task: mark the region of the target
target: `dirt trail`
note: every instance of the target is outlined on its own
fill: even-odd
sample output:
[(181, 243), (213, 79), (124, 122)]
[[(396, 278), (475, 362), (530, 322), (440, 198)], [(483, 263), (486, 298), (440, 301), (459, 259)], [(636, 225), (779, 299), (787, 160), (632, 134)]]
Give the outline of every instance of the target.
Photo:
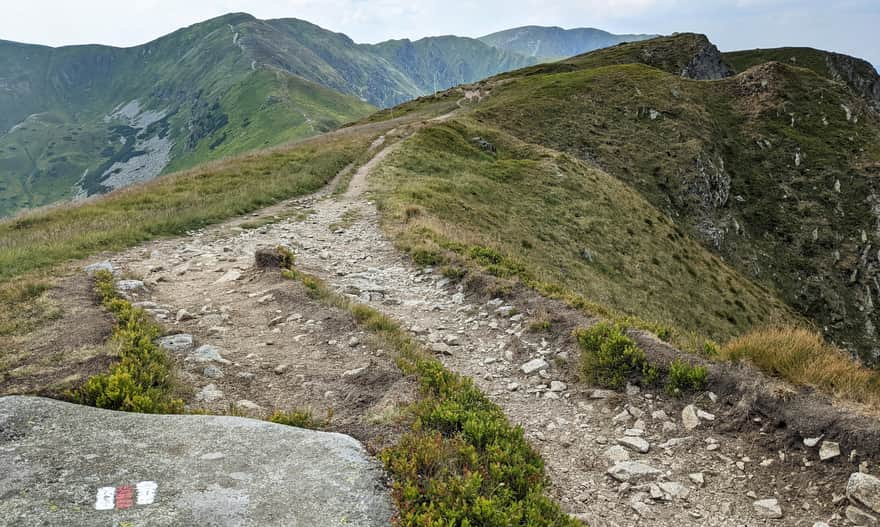
[[(253, 252), (260, 246), (286, 245), (296, 251), (298, 269), (321, 277), (334, 288), (399, 320), (452, 369), (471, 378), (518, 424), (545, 459), (553, 493), (565, 509), (596, 526), (668, 526), (811, 525), (818, 520), (838, 524), (842, 505), (835, 502), (853, 468), (845, 454), (829, 462), (819, 462), (817, 450), (794, 444), (785, 452), (763, 446), (769, 437), (757, 432), (745, 435), (723, 434), (723, 411), (707, 393), (687, 402), (630, 388), (626, 393), (610, 394), (574, 383), (570, 376), (578, 351), (552, 342), (526, 328), (535, 315), (528, 306), (512, 305), (500, 299), (483, 300), (431, 269), (415, 268), (380, 230), (377, 208), (364, 197), (370, 170), (393, 152), (397, 144), (382, 144), (372, 160), (357, 171), (347, 192), (341, 196), (319, 195), (287, 202), (270, 211), (300, 212), (299, 219), (291, 218), (253, 230), (238, 229), (240, 221), (201, 231), (189, 237), (150, 243), (117, 256), (113, 261), (126, 272), (145, 278), (149, 290), (138, 297), (171, 328), (193, 334), (198, 342), (216, 345), (230, 365), (218, 365), (222, 378), (202, 364), (184, 363), (185, 380), (195, 386), (212, 409), (242, 400), (257, 411), (307, 400), (342, 409), (343, 414), (366, 406), (377, 419), (405, 403), (412, 389), (394, 370), (388, 356), (367, 342), (353, 325), (291, 291), (292, 283), (253, 269)], [(622, 482), (605, 474), (610, 467), (627, 459), (652, 467), (658, 473)], [(690, 401), (706, 412), (694, 430), (684, 429), (681, 410)], [(773, 512), (755, 506), (756, 500), (777, 499), (783, 519), (767, 519)], [(179, 309), (188, 310), (181, 323), (174, 322)], [(355, 421), (342, 423), (357, 431), (359, 426)]]

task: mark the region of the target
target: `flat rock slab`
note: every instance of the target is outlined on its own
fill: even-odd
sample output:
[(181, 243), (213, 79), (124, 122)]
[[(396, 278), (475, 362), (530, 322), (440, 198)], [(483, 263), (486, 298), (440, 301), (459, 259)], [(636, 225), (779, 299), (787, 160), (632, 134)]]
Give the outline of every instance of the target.
[(106, 411), (42, 398), (0, 397), (0, 526), (62, 526), (69, 527), (126, 525), (131, 527), (196, 525), (203, 526), (390, 526), (392, 507), (381, 468), (355, 439), (345, 435), (311, 431), (249, 419), (220, 416), (162, 416)]

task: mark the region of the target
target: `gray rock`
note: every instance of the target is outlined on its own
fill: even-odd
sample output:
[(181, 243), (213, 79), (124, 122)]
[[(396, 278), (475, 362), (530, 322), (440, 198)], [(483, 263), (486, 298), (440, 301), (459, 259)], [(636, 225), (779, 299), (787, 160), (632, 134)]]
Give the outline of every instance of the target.
[(193, 352), (188, 359), (198, 362), (215, 362), (223, 364), (231, 364), (231, 362), (223, 358), (218, 347), (210, 345), (202, 345)]
[(90, 276), (93, 276), (97, 273), (101, 271), (107, 271), (111, 273), (115, 273), (115, 269), (111, 262), (107, 261), (104, 261), (93, 264), (84, 267), (84, 271)]
[[(354, 525), (367, 527), (390, 526), (393, 509), (381, 468), (352, 437), (285, 426), (257, 420), (223, 416), (155, 415), (114, 412), (38, 398), (0, 397), (0, 426), (4, 431), (0, 453), (0, 487), (4, 493), (0, 505), (0, 524), (81, 527), (102, 527), (124, 524), (157, 527), (194, 525), (283, 527), (297, 525)], [(114, 488), (126, 485), (136, 486), (130, 509), (96, 510), (99, 489), (107, 488), (101, 504), (118, 505)]]
[(819, 442), (824, 436), (825, 435), (820, 435), (820, 436), (812, 438), (804, 438), (803, 442), (805, 446), (812, 448), (819, 444)]
[(213, 283), (219, 284), (231, 282), (239, 280), (242, 277), (241, 272), (235, 269), (228, 271), (216, 281)]
[(820, 447), (819, 453), (819, 457), (821, 461), (829, 460), (834, 458), (840, 456), (841, 453), (839, 444), (835, 442), (827, 441), (823, 441)]
[(195, 395), (195, 399), (199, 401), (206, 402), (211, 402), (220, 399), (224, 396), (223, 392), (217, 388), (215, 384), (209, 384), (200, 391)]
[(689, 478), (693, 483), (701, 487), (705, 484), (705, 480), (703, 472), (697, 472), (695, 473), (690, 473)]
[(626, 436), (628, 437), (619, 438), (616, 442), (620, 445), (631, 450), (641, 453), (648, 453), (650, 449), (650, 444), (643, 438)]
[(689, 496), (690, 490), (685, 486), (679, 483), (675, 482), (659, 482), (659, 487), (663, 492), (667, 494), (673, 498), (680, 499), (685, 499)]
[(777, 499), (773, 498), (768, 499), (764, 499), (753, 502), (753, 507), (756, 515), (761, 518), (778, 519), (783, 517), (782, 510)]
[(195, 317), (185, 309), (180, 309), (176, 315), (176, 319), (177, 323), (186, 321), (193, 320)]
[(865, 506), (876, 513), (880, 512), (880, 479), (864, 473), (856, 472), (851, 475), (847, 483), (846, 492), (848, 498), (854, 503)]
[(551, 381), (550, 386), (550, 391), (553, 392), (562, 392), (566, 390), (567, 388), (567, 384), (563, 382), (553, 380), (555, 381)]
[(208, 378), (214, 379), (218, 379), (224, 377), (223, 371), (219, 368), (210, 364), (209, 366), (205, 367), (203, 371), (203, 375)]
[(186, 353), (193, 349), (194, 345), (193, 335), (187, 334), (177, 334), (164, 337), (157, 340), (157, 344), (161, 347), (169, 351), (176, 353)]
[(692, 430), (699, 426), (700, 420), (697, 414), (697, 411), (694, 405), (687, 405), (682, 411), (682, 421), (683, 425), (686, 430)]
[(545, 360), (540, 358), (536, 358), (524, 364), (520, 368), (524, 374), (529, 375), (545, 370), (549, 368), (549, 364)]
[(140, 290), (144, 290), (145, 286), (144, 282), (139, 280), (132, 280), (120, 280), (116, 283), (116, 287), (118, 291), (123, 292), (128, 292)]
[(639, 462), (629, 461), (619, 462), (606, 472), (613, 478), (618, 481), (625, 482), (636, 482), (650, 479), (662, 473), (662, 471), (653, 467)]
[(880, 526), (880, 521), (876, 516), (866, 512), (852, 505), (848, 505), (845, 511), (846, 518), (855, 526), (868, 527), (876, 527)]
[(615, 464), (620, 463), (625, 461), (629, 461), (630, 457), (628, 451), (623, 447), (619, 445), (615, 445), (610, 447), (604, 451), (604, 456), (610, 461)]

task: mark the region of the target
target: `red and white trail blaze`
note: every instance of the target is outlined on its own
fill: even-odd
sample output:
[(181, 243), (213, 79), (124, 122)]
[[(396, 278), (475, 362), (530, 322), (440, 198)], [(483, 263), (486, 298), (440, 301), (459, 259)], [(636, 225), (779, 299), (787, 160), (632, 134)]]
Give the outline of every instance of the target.
[(102, 487), (97, 490), (95, 506), (95, 510), (123, 510), (128, 509), (135, 505), (149, 505), (154, 503), (158, 486), (154, 481), (143, 481), (134, 486), (128, 485), (124, 485), (116, 487)]

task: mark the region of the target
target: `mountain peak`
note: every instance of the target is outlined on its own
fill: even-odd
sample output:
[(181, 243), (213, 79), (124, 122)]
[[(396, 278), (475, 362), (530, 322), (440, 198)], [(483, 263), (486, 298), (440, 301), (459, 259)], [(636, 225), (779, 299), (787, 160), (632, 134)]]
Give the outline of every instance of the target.
[(522, 26), (484, 36), (479, 39), (488, 45), (542, 60), (554, 60), (581, 54), (620, 43), (643, 40), (655, 37), (657, 35), (617, 35), (601, 30), (593, 28), (582, 28), (566, 29), (556, 26)]

